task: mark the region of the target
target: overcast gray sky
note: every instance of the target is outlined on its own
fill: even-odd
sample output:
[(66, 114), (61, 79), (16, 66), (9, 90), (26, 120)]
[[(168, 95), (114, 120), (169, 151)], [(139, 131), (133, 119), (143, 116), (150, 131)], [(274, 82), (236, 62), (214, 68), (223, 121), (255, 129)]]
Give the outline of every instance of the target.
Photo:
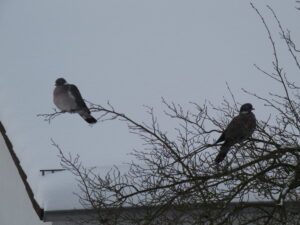
[[(127, 153), (140, 144), (137, 138), (127, 133), (127, 127), (116, 122), (100, 123), (90, 128), (78, 115), (63, 115), (55, 119), (50, 125), (35, 116), (36, 114), (51, 112), (53, 107), (52, 94), (55, 78), (62, 77), (78, 86), (84, 98), (96, 103), (104, 104), (109, 100), (117, 109), (140, 121), (145, 120), (145, 110), (142, 105), (151, 105), (161, 113), (161, 97), (186, 105), (190, 101), (202, 103), (207, 99), (218, 105), (222, 102), (223, 96), (228, 96), (226, 81), (230, 85), (239, 102), (252, 102), (256, 109), (255, 113), (260, 120), (268, 114), (260, 103), (252, 97), (242, 93), (240, 89), (244, 88), (262, 95), (279, 87), (261, 75), (253, 66), (254, 63), (271, 69), (272, 50), (261, 22), (248, 1), (230, 0), (225, 1), (173, 0), (121, 0), (109, 1), (91, 0), (87, 1), (79, 0), (0, 0), (0, 118), (4, 124), (33, 186), (36, 188), (39, 169), (58, 167), (58, 161), (55, 150), (50, 144), (51, 137), (66, 151), (80, 154), (87, 165), (109, 166), (129, 160)], [(254, 2), (264, 15), (278, 41), (278, 31), (266, 4), (270, 4), (277, 13), (283, 24), (292, 30), (295, 40), (300, 40), (300, 12), (295, 9), (296, 3), (292, 0), (259, 0)], [(284, 51), (281, 55), (293, 77), (299, 82), (299, 74), (293, 73), (293, 67), (289, 65), (287, 55)]]

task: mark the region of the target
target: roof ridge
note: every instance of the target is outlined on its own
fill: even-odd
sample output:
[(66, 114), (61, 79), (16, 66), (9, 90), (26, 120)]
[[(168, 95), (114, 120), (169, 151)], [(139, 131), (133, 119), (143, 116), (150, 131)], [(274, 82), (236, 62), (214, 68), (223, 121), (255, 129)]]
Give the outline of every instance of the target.
[(35, 200), (33, 191), (32, 190), (27, 180), (27, 176), (20, 163), (20, 161), (15, 152), (13, 148), (12, 142), (11, 142), (6, 133), (6, 131), (1, 121), (0, 122), (0, 132), (2, 135), (4, 139), (8, 149), (17, 169), (22, 180), (29, 198), (31, 202), (33, 207), (37, 214), (41, 221), (42, 220), (43, 220), (44, 215), (44, 211), (39, 205), (37, 201)]

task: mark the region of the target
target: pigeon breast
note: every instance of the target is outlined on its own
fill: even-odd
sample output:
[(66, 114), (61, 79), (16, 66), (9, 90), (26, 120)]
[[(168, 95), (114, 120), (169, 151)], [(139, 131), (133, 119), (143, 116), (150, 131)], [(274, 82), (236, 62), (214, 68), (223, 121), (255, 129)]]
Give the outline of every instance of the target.
[(65, 84), (64, 86), (57, 86), (54, 90), (54, 103), (60, 110), (69, 112), (76, 111), (78, 108), (78, 106), (76, 102), (74, 97), (69, 93), (68, 88)]

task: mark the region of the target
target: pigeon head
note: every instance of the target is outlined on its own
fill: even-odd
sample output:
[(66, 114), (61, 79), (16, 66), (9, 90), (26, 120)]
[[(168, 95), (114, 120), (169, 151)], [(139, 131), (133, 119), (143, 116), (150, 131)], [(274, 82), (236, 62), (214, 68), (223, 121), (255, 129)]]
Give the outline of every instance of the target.
[(58, 86), (62, 86), (67, 83), (65, 79), (63, 78), (59, 78), (55, 81), (55, 85)]
[(240, 109), (240, 113), (249, 113), (253, 110), (255, 109), (253, 108), (252, 104), (248, 103), (245, 104), (243, 104)]

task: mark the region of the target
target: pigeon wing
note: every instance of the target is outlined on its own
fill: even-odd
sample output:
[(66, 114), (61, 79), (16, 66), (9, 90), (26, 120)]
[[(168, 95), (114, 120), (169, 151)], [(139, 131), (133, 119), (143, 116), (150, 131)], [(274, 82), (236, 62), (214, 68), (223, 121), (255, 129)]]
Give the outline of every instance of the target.
[(243, 115), (239, 115), (233, 118), (233, 119), (229, 124), (225, 131), (225, 139), (229, 140), (240, 141), (248, 137), (248, 130), (245, 126), (245, 123), (246, 123), (248, 118), (245, 118), (246, 117)]
[(235, 117), (234, 117), (230, 123), (229, 123), (227, 127), (223, 132), (220, 137), (219, 137), (215, 143), (219, 143), (220, 142), (225, 141), (225, 139), (227, 139), (229, 135), (231, 136), (235, 136), (234, 134), (235, 132), (238, 128), (238, 122), (239, 118), (238, 118), (239, 116)]
[(82, 97), (78, 88), (74, 85), (70, 84), (69, 86), (68, 84), (68, 94), (73, 98), (74, 98), (75, 101), (79, 109), (87, 108), (87, 107)]

